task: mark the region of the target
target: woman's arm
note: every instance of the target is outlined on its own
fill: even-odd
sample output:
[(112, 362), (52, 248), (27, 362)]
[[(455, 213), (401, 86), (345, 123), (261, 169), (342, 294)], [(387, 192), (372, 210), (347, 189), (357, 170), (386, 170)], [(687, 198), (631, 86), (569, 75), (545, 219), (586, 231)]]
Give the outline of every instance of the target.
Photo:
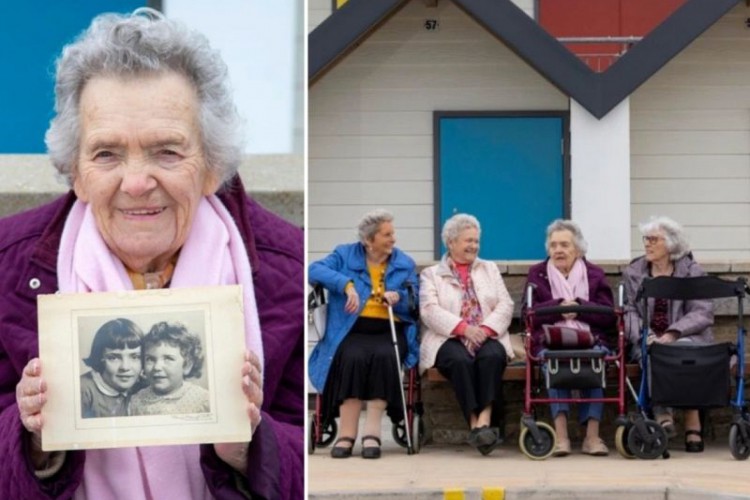
[(437, 282), (440, 278), (436, 274), (434, 266), (423, 270), (420, 276), (419, 298), (420, 318), (429, 329), (437, 335), (445, 337), (450, 337), (458, 324), (462, 321), (461, 317), (445, 308), (441, 303), (441, 298), (438, 292), (438, 286)]
[(490, 263), (489, 270), (492, 287), (497, 299), (496, 305), (484, 318), (482, 325), (488, 327), (500, 336), (506, 335), (512, 319), (514, 303), (505, 285), (498, 268), (494, 263)]
[[(677, 321), (669, 326), (668, 331), (674, 331), (679, 332), (682, 337), (701, 334), (707, 328), (713, 325), (714, 320), (713, 305), (713, 300), (690, 300), (682, 302), (682, 309), (684, 313)], [(705, 276), (706, 274), (698, 263), (692, 262), (688, 270), (688, 277), (694, 277)]]
[(343, 294), (346, 286), (352, 279), (340, 271), (344, 268), (344, 260), (343, 253), (345, 245), (341, 245), (335, 249), (331, 254), (321, 259), (310, 264), (308, 268), (308, 281), (312, 284), (320, 284), (330, 291)]

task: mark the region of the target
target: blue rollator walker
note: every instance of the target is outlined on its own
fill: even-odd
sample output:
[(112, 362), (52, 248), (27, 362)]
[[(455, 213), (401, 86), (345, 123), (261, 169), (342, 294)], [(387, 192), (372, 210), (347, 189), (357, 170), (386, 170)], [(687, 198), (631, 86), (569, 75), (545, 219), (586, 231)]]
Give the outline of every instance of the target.
[[(664, 430), (651, 416), (655, 405), (687, 409), (704, 409), (732, 406), (733, 414), (729, 437), (729, 445), (732, 456), (739, 461), (750, 457), (750, 416), (744, 397), (744, 338), (743, 301), (748, 291), (746, 278), (731, 281), (709, 276), (684, 278), (660, 277), (644, 280), (635, 301), (642, 301), (643, 318), (640, 345), (642, 357), (642, 376), (637, 401), (638, 412), (630, 417), (617, 448), (623, 446), (636, 457), (645, 459), (668, 458), (668, 439)], [(647, 344), (649, 330), (648, 303), (649, 299), (690, 300), (706, 300), (720, 298), (737, 298), (737, 345), (729, 343), (709, 344)], [(735, 382), (736, 394), (731, 399), (730, 357), (737, 354)]]

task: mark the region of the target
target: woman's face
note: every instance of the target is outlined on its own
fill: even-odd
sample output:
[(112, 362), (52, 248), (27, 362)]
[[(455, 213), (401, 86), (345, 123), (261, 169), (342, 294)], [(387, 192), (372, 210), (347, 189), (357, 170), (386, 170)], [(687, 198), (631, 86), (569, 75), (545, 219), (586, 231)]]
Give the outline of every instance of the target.
[(379, 225), (378, 230), (370, 240), (368, 245), (372, 253), (376, 255), (390, 255), (396, 242), (395, 235), (395, 230), (391, 222), (384, 222)]
[(462, 264), (473, 263), (478, 254), (480, 245), (478, 229), (474, 227), (470, 227), (462, 230), (456, 238), (448, 242), (448, 251), (450, 256), (453, 261)]
[(107, 385), (120, 392), (125, 392), (134, 386), (139, 376), (142, 367), (141, 358), (141, 347), (117, 349), (104, 348), (102, 357), (103, 365), (103, 369), (100, 374)]
[(580, 255), (578, 250), (574, 242), (574, 236), (572, 232), (567, 230), (554, 231), (550, 236), (548, 248), (548, 254), (555, 267), (564, 274), (567, 274), (573, 266), (576, 260)]
[(163, 342), (159, 342), (158, 344), (150, 345), (146, 348), (144, 360), (144, 371), (150, 386), (155, 393), (160, 394), (168, 394), (179, 388), (183, 385), (184, 379), (192, 369), (192, 364), (188, 363), (181, 353), (179, 347)]
[(644, 247), (646, 260), (649, 262), (660, 262), (669, 260), (669, 252), (663, 232), (659, 231), (655, 231), (643, 236)]
[(158, 75), (130, 77), (96, 77), (88, 82), (82, 92), (79, 106), (81, 130), (78, 163), (74, 175), (74, 189), (79, 199), (90, 204), (98, 229), (107, 245), (127, 267), (140, 272), (161, 270), (186, 241), (197, 207), (202, 197), (213, 193), (219, 187), (215, 175), (208, 171), (202, 148), (198, 117), (198, 100), (194, 89), (184, 77), (174, 72)]

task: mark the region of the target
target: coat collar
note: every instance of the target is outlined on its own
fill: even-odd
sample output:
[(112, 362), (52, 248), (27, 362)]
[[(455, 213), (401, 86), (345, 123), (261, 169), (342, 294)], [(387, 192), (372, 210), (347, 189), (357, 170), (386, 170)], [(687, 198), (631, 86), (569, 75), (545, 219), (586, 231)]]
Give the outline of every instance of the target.
[[(360, 241), (353, 244), (347, 260), (347, 266), (354, 271), (363, 272), (367, 270), (366, 252), (364, 246)], [(411, 260), (405, 253), (394, 247), (392, 253), (387, 262), (387, 272), (396, 269), (408, 269), (412, 267)]]

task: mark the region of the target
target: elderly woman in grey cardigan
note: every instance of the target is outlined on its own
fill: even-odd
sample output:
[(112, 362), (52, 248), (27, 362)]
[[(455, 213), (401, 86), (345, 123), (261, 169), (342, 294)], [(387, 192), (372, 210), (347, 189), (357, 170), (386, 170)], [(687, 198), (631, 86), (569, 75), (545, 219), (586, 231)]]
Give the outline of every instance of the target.
[(468, 442), (484, 455), (489, 454), (499, 442), (499, 433), (496, 427), (502, 408), (502, 378), (507, 362), (513, 355), (507, 329), (512, 319), (513, 303), (495, 263), (478, 258), (480, 235), (480, 224), (474, 216), (458, 213), (446, 221), (442, 231), (442, 239), (448, 250), (439, 263), (422, 271), (420, 281), (420, 312), (424, 325), (420, 355), (420, 367), (422, 371), (434, 366), (450, 381), (470, 430)]
[[(626, 333), (632, 346), (632, 357), (639, 361), (641, 354), (639, 344), (642, 332), (643, 304), (634, 300), (644, 278), (661, 276), (690, 277), (702, 276), (706, 274), (693, 258), (682, 227), (672, 219), (665, 217), (655, 217), (640, 226), (646, 255), (634, 259), (624, 271), (623, 276), (628, 301), (625, 308)], [(713, 303), (709, 300), (670, 301), (666, 299), (655, 299), (649, 302), (649, 325), (647, 342), (664, 344), (679, 343), (705, 344), (714, 341), (710, 327), (713, 323)], [(703, 443), (698, 410), (685, 410), (685, 443), (687, 452), (703, 452)], [(655, 419), (663, 426), (668, 436), (673, 437), (675, 433), (672, 408), (654, 407)]]

